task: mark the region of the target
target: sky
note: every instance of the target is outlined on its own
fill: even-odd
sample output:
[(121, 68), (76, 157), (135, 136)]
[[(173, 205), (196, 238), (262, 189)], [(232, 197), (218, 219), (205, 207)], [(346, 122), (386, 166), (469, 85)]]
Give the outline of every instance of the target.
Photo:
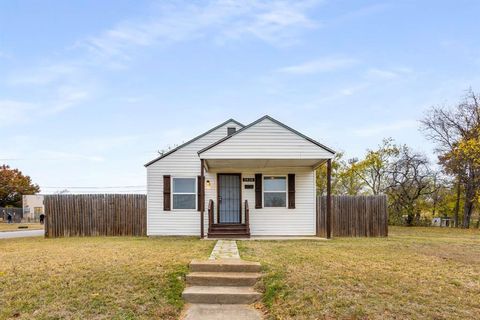
[(345, 152), (347, 158), (363, 156), (367, 148), (374, 148), (386, 137), (390, 137), (434, 158), (432, 145), (419, 129), (419, 122), (430, 107), (440, 105), (451, 106), (461, 100), (468, 88), (480, 92), (480, 1), (472, 0), (406, 0), (360, 1), (356, 0), (212, 1), (88, 1), (0, 1), (0, 162), (20, 169), (40, 185), (44, 194), (66, 189), (72, 192), (143, 192), (146, 188), (146, 170), (143, 165), (157, 156), (157, 152), (188, 140), (231, 117), (245, 125), (267, 114), (334, 149)]

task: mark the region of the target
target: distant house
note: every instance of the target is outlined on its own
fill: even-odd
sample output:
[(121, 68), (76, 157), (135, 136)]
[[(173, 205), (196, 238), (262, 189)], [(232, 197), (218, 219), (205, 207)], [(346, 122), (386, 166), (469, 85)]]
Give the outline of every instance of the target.
[(335, 152), (331, 149), (276, 120), (267, 115), (246, 126), (232, 118), (146, 164), (147, 172), (147, 235), (196, 235), (214, 237), (285, 236), (292, 235), (312, 236), (316, 235), (316, 168), (326, 164), (329, 168)]
[(22, 199), (23, 213), (23, 219), (32, 220), (39, 220), (40, 216), (40, 215), (44, 213), (44, 196), (42, 195), (23, 195)]
[(443, 227), (449, 227), (453, 226), (454, 222), (454, 219), (447, 217), (442, 218), (440, 217), (436, 217), (432, 219), (432, 226)]

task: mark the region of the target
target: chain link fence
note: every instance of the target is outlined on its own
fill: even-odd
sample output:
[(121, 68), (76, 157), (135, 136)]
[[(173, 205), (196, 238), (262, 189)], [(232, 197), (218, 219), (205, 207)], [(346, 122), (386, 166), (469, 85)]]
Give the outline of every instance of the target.
[(8, 217), (11, 216), (11, 222), (14, 223), (21, 223), (23, 219), (23, 208), (4, 207), (0, 207), (0, 218), (3, 222), (7, 222), (9, 221)]

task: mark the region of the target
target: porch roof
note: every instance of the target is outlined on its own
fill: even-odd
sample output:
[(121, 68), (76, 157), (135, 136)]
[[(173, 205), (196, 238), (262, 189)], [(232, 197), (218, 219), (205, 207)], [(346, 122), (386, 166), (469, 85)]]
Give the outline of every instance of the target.
[(209, 169), (236, 169), (247, 168), (251, 169), (274, 168), (294, 168), (298, 167), (307, 168), (315, 168), (321, 165), (327, 161), (327, 159), (204, 159), (206, 168)]

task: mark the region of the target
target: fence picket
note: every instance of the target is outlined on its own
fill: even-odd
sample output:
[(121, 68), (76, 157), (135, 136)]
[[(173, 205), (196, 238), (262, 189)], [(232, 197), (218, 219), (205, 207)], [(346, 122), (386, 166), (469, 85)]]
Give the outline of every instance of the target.
[[(388, 223), (387, 200), (385, 195), (378, 195), (376, 196), (332, 196), (332, 236), (358, 237), (362, 236), (367, 237), (383, 237), (388, 236)], [(317, 224), (316, 228), (317, 232), (317, 236), (326, 237), (326, 196), (319, 196), (317, 199)]]
[(128, 194), (87, 195), (46, 195), (44, 199), (46, 218), (45, 230), (46, 237), (54, 238), (58, 237), (81, 236), (142, 236), (146, 235), (146, 195)]

